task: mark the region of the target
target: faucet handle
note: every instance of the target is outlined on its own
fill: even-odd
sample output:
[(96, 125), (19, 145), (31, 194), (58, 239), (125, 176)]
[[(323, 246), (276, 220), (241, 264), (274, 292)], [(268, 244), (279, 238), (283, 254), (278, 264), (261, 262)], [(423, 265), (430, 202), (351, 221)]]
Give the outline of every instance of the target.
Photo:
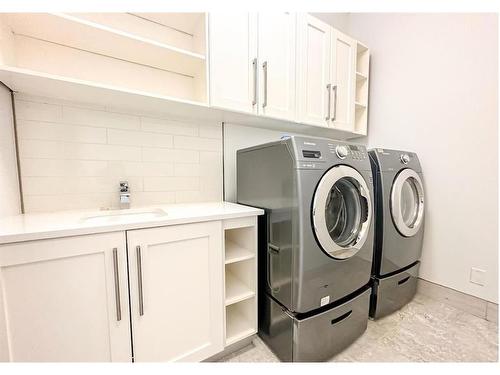
[(129, 191), (129, 186), (128, 181), (120, 181), (119, 186), (120, 184), (120, 192), (123, 193), (128, 193)]

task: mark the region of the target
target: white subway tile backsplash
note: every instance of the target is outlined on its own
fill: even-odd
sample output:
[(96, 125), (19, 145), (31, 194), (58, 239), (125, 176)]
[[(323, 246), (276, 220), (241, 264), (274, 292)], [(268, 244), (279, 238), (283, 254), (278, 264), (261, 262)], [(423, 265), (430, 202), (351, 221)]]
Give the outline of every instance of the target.
[(155, 133), (150, 133), (142, 131), (128, 131), (124, 130), (108, 129), (107, 131), (109, 144), (124, 145), (129, 145), (166, 148), (172, 148), (173, 144), (173, 139), (172, 135), (161, 134)]
[(172, 162), (176, 163), (180, 162), (185, 163), (198, 163), (200, 159), (199, 158), (199, 152), (197, 151), (171, 150), (173, 149), (147, 148), (143, 148), (142, 157), (142, 161), (157, 162)]
[(177, 176), (199, 176), (201, 175), (200, 166), (199, 164), (192, 164), (176, 163), (174, 166), (174, 175)]
[(75, 160), (53, 159), (22, 158), (21, 160), (23, 176), (94, 176), (105, 176), (109, 175), (108, 165), (108, 161), (93, 161)]
[(200, 124), (199, 132), (199, 136), (205, 138), (222, 139), (222, 128), (221, 126), (201, 125)]
[(84, 108), (66, 106), (62, 106), (62, 122), (69, 124), (75, 124), (92, 126), (96, 127), (115, 128), (119, 129), (140, 130), (140, 117), (131, 115)]
[(198, 126), (192, 123), (175, 121), (145, 117), (141, 117), (141, 127), (143, 131), (161, 133), (169, 134), (173, 135), (177, 135), (198, 136)]
[(51, 104), (40, 102), (25, 101), (21, 100), (15, 100), (15, 114), (17, 120), (32, 120), (39, 121), (60, 122), (62, 119), (62, 106), (60, 105)]
[(144, 191), (172, 191), (193, 190), (200, 191), (199, 181), (199, 177), (175, 177), (144, 177)]
[(18, 134), (21, 139), (62, 141), (88, 143), (100, 143), (105, 144), (107, 141), (106, 129), (84, 126), (76, 126), (58, 123), (43, 122), (28, 120), (19, 120), (17, 124)]
[(213, 151), (218, 151), (221, 149), (220, 146), (221, 140), (217, 139), (203, 138), (196, 137), (178, 136), (174, 136), (174, 147), (178, 149), (196, 150)]
[(118, 184), (120, 180), (128, 180), (131, 188), (131, 206), (222, 200), (222, 129), (220, 124), (200, 124), (155, 117), (149, 114), (127, 114), (109, 111), (104, 108), (54, 99), (16, 94), (16, 113), (18, 121), (19, 149), (26, 212), (51, 211), (86, 208), (93, 209), (118, 207)]

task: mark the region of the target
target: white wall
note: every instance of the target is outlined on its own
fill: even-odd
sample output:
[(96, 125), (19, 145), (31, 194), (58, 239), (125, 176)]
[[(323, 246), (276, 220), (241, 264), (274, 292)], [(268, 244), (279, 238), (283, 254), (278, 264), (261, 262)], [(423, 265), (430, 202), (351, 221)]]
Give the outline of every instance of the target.
[(201, 124), (127, 113), (118, 113), (99, 106), (92, 106), (46, 98), (16, 95), (15, 104), (19, 138), (20, 166), (26, 212), (54, 211), (71, 209), (118, 208), (118, 187), (121, 180), (129, 180), (131, 192), (131, 206), (154, 204), (181, 203), (200, 201), (217, 201), (222, 199), (222, 131), (220, 123), (205, 123)]
[(0, 84), (0, 217), (19, 214), (21, 210), (16, 158), (12, 106), (11, 95), (9, 90)]
[[(497, 16), (485, 14), (351, 14), (349, 20), (350, 34), (367, 44), (371, 49), (369, 132), (368, 145), (372, 147), (400, 148), (415, 151), (419, 155), (424, 171), (427, 211), (421, 271), (421, 278), (494, 302), (498, 302), (498, 244), (497, 240), (498, 174), (498, 133), (498, 41)], [(483, 287), (469, 282), (471, 266), (486, 270), (486, 282)]]

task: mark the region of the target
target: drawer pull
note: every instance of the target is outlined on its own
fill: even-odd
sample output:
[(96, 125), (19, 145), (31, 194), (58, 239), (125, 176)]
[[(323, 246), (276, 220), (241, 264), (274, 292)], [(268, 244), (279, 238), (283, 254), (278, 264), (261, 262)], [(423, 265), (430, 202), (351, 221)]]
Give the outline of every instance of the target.
[(352, 310), (351, 310), (346, 313), (336, 318), (331, 320), (331, 324), (333, 325), (338, 323), (346, 319), (352, 314)]
[(398, 281), (398, 285), (401, 285), (407, 282), (410, 278), (410, 276), (407, 277), (402, 279)]

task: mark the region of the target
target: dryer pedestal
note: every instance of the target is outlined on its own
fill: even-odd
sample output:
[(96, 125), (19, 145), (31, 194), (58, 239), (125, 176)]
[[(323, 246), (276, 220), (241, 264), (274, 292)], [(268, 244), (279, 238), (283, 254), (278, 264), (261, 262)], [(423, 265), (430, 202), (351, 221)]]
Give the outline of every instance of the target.
[(372, 279), (373, 284), (370, 302), (370, 317), (374, 319), (381, 318), (398, 310), (412, 300), (417, 291), (417, 279), (420, 262), (418, 261), (409, 267), (397, 273), (387, 277), (383, 277), (379, 278), (374, 276)]

